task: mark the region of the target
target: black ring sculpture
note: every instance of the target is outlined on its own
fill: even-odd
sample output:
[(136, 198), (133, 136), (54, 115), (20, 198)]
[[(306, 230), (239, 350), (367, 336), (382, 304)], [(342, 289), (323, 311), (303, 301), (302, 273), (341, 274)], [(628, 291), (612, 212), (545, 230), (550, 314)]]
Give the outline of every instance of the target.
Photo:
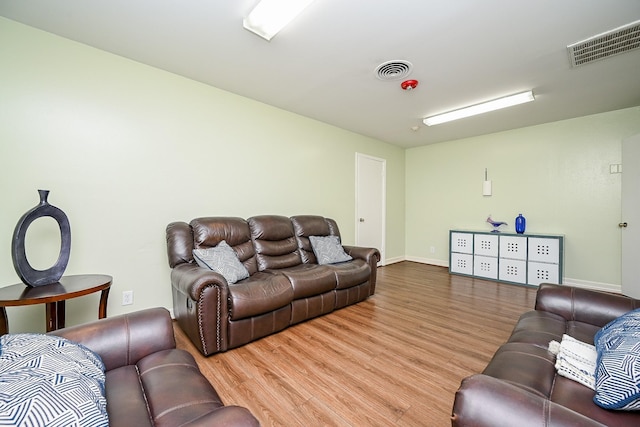
[[(14, 268), (22, 281), (27, 285), (32, 287), (41, 286), (58, 282), (67, 267), (70, 255), (71, 238), (70, 231), (70, 225), (67, 217), (63, 211), (47, 202), (49, 190), (38, 190), (40, 197), (40, 204), (26, 212), (19, 220), (14, 231), (12, 245), (12, 256)], [(28, 228), (33, 221), (39, 218), (47, 216), (51, 217), (57, 221), (61, 235), (61, 250), (57, 261), (53, 266), (46, 270), (37, 270), (31, 267), (26, 257), (25, 244), (25, 237)]]

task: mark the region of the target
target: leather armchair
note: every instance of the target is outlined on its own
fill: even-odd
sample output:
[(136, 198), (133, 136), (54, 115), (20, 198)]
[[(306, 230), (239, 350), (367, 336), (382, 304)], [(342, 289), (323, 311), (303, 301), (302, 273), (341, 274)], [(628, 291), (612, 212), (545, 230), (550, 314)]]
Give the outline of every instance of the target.
[(105, 389), (110, 426), (116, 427), (143, 426), (167, 427), (174, 426), (259, 426), (259, 423), (247, 409), (236, 406), (225, 406), (213, 387), (201, 373), (193, 357), (184, 350), (176, 349), (172, 321), (167, 310), (163, 308), (154, 308), (113, 317), (50, 332), (79, 343), (99, 354), (105, 365), (106, 384)]

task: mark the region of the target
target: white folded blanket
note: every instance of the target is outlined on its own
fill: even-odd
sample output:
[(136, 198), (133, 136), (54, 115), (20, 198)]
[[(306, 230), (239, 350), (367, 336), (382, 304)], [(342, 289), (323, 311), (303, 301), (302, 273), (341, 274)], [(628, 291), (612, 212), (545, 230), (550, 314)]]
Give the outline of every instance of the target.
[(580, 341), (564, 333), (561, 343), (552, 340), (549, 344), (549, 351), (556, 355), (556, 362), (555, 367), (559, 375), (578, 382), (592, 389), (595, 389), (595, 377), (597, 353), (595, 346)]

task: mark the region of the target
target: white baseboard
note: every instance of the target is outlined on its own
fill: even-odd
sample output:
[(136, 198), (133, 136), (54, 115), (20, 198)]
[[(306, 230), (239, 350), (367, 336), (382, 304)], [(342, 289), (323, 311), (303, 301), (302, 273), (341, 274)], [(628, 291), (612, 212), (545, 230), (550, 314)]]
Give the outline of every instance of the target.
[(596, 282), (583, 280), (567, 278), (564, 278), (563, 284), (569, 286), (573, 286), (581, 288), (597, 290), (616, 293), (622, 293), (620, 285), (616, 285), (607, 283)]
[(438, 266), (445, 267), (449, 267), (448, 262), (442, 260), (432, 259), (417, 257), (412, 257), (410, 256), (405, 258), (407, 259), (405, 260), (409, 261)]
[(385, 260), (384, 264), (385, 266), (404, 261), (409, 261), (438, 266), (448, 267), (448, 263), (441, 260), (430, 259), (417, 257), (407, 257), (401, 256), (399, 257), (389, 258)]
[(403, 257), (395, 257), (393, 258), (389, 258), (385, 259), (383, 265), (388, 265), (400, 262), (405, 261), (405, 258)]

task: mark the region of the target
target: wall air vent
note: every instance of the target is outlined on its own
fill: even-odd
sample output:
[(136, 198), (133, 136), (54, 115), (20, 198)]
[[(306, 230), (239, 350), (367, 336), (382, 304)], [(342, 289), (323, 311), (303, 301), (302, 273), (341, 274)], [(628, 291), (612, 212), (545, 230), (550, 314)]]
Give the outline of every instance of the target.
[(631, 23), (567, 46), (572, 67), (576, 67), (600, 60), (619, 54), (640, 48), (640, 20)]
[(378, 79), (383, 80), (397, 80), (402, 79), (409, 75), (412, 69), (412, 65), (410, 62), (402, 60), (394, 60), (385, 62), (376, 67), (375, 72)]

